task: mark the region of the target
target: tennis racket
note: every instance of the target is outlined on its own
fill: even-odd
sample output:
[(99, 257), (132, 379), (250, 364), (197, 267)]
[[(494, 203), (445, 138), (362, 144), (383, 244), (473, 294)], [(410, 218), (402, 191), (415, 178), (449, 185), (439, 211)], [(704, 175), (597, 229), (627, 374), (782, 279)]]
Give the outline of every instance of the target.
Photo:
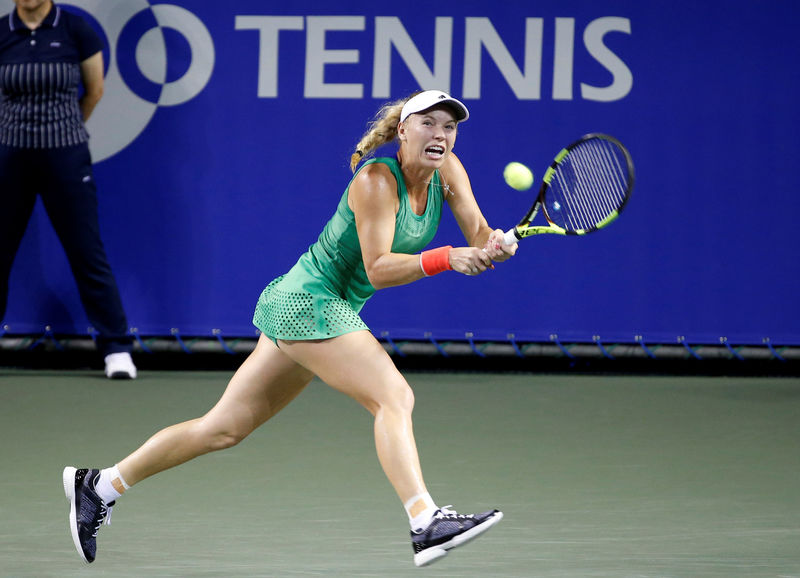
[[(528, 236), (547, 233), (566, 235), (582, 235), (602, 229), (616, 219), (630, 198), (634, 183), (634, 168), (631, 156), (624, 146), (615, 138), (605, 134), (593, 133), (584, 136), (559, 152), (554, 161), (546, 171), (536, 201), (523, 219), (514, 227), (505, 233), (504, 244), (512, 244)], [(548, 224), (538, 226), (530, 224), (541, 210)]]

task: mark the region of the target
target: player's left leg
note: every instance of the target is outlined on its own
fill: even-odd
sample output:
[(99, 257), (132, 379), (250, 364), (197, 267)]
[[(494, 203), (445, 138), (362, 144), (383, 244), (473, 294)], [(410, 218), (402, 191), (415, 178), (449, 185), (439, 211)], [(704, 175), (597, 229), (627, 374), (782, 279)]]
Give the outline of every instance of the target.
[(414, 397), (411, 388), (378, 341), (367, 331), (359, 331), (322, 341), (280, 342), (281, 350), (300, 364), (309, 369), (332, 387), (354, 398), (373, 414), (375, 442), (379, 460), (385, 473), (407, 510), (412, 527), (411, 534), (415, 565), (426, 565), (446, 555), (448, 550), (465, 543), (482, 533), (502, 519), (502, 514), (497, 509), (474, 515), (463, 515), (447, 508), (437, 508), (427, 491), (423, 478), (413, 431), (412, 416)]
[(354, 398), (373, 414), (376, 446), (381, 465), (400, 498), (404, 502), (427, 491), (423, 479), (414, 437), (411, 417), (414, 404), (414, 396), (410, 387), (381, 346), (368, 331), (358, 331), (330, 339), (318, 341), (279, 341), (280, 349), (299, 364), (307, 368), (332, 387)]

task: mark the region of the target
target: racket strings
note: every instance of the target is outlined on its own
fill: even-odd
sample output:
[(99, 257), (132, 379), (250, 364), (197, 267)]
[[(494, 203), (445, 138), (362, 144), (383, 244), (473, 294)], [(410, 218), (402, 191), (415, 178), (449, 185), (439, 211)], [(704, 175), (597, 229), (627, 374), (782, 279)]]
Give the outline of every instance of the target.
[(585, 141), (569, 152), (556, 169), (545, 199), (545, 210), (547, 218), (555, 224), (568, 230), (577, 231), (592, 229), (614, 214), (624, 204), (628, 191), (628, 166), (623, 152), (613, 143), (599, 138)]
[(577, 200), (582, 210), (579, 214), (585, 217), (581, 224), (583, 228), (595, 225), (611, 215), (624, 201), (626, 190), (622, 169), (613, 146), (605, 141), (589, 141), (586, 147), (579, 147), (573, 161), (573, 167), (576, 177), (570, 190), (577, 192)]
[(569, 163), (563, 164), (564, 168), (558, 175), (563, 207), (562, 215), (570, 229), (578, 230), (590, 228), (602, 221), (614, 212), (624, 199), (625, 188), (621, 178), (621, 167), (616, 158), (602, 141), (596, 143), (589, 141), (586, 146), (575, 149), (568, 158)]

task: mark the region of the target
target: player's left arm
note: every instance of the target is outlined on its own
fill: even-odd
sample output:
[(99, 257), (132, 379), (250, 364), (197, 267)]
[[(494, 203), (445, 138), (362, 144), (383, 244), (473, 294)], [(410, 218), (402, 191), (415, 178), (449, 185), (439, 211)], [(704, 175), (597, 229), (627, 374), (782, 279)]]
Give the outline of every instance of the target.
[(485, 249), (490, 258), (494, 261), (504, 261), (515, 253), (517, 245), (501, 246), (503, 231), (499, 229), (493, 230), (482, 213), (475, 198), (467, 172), (463, 165), (455, 154), (451, 153), (440, 170), (440, 174), (443, 180), (449, 187), (449, 192), (445, 192), (447, 202), (466, 240), (471, 246)]
[(79, 102), (84, 123), (89, 119), (93, 110), (102, 97), (104, 89), (104, 76), (103, 53), (100, 51), (82, 61), (80, 65), (81, 78), (84, 88), (84, 93)]

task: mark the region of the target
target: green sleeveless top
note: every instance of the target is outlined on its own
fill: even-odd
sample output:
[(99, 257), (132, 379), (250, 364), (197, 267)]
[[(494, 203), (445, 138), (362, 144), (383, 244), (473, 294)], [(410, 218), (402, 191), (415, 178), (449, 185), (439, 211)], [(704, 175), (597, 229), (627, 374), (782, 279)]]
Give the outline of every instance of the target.
[[(254, 325), (270, 339), (297, 340), (325, 339), (357, 330), (369, 329), (357, 314), (375, 291), (366, 274), (357, 233), (354, 214), (347, 204), (351, 180), (344, 192), (334, 215), (328, 222), (316, 242), (299, 259), (289, 272), (275, 279), (265, 288), (258, 301), (253, 318)], [(398, 184), (399, 206), (391, 252), (411, 254), (421, 251), (433, 238), (440, 222), (444, 197), (438, 171), (434, 173), (429, 186), (426, 209), (423, 215), (416, 215), (411, 208), (406, 187), (398, 161), (393, 158), (382, 157), (369, 160), (361, 167), (374, 163), (382, 163), (390, 168)]]

